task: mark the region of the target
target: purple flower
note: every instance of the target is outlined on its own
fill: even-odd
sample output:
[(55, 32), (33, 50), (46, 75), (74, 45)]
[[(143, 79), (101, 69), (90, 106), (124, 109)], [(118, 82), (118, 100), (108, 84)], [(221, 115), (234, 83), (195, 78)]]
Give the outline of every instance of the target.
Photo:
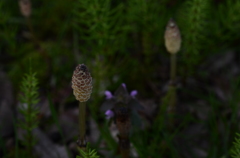
[(126, 90), (126, 84), (124, 83), (122, 83), (122, 85)]
[(105, 111), (106, 119), (110, 119), (110, 118), (114, 117), (114, 112), (112, 110), (107, 110), (106, 113)]
[(111, 99), (113, 96), (111, 92), (109, 91), (105, 91), (106, 99)]
[(134, 98), (135, 98), (135, 97), (138, 93), (138, 91), (136, 90), (132, 90), (134, 91), (131, 91), (130, 95)]

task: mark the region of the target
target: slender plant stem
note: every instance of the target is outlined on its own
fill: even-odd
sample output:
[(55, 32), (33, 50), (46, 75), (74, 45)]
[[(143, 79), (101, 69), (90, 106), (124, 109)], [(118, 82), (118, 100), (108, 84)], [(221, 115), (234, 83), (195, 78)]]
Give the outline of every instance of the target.
[[(129, 150), (130, 146), (130, 143), (127, 135), (127, 138), (124, 139), (122, 138), (121, 137), (120, 135), (121, 144), (120, 142), (120, 151), (122, 158), (129, 158), (130, 154), (130, 148)], [(122, 139), (125, 140), (125, 142), (122, 141)]]
[(170, 62), (171, 66), (170, 75), (170, 79), (173, 85), (175, 83), (176, 75), (176, 54), (171, 54), (171, 64)]
[(175, 86), (176, 82), (175, 84), (176, 80), (176, 54), (171, 54), (171, 61), (170, 65), (171, 63), (170, 78), (170, 85), (169, 90), (171, 94), (170, 102), (169, 103), (169, 112), (171, 113), (175, 111), (176, 101), (176, 84)]
[(45, 49), (45, 47), (44, 49), (41, 45), (41, 42), (37, 37), (34, 32), (34, 30), (32, 24), (31, 19), (32, 18), (28, 17), (26, 19), (26, 24), (29, 29), (30, 33), (31, 33), (31, 37), (33, 44), (34, 44), (40, 48), (39, 51), (39, 52), (44, 59), (48, 65), (47, 68), (48, 66), (48, 74), (52, 73), (50, 72), (51, 70), (50, 71), (51, 66), (51, 62), (50, 58)]
[(34, 44), (38, 46), (40, 46), (40, 40), (39, 42), (38, 38), (36, 38), (32, 24), (31, 19), (32, 18), (28, 17), (26, 19), (27, 28), (28, 27), (31, 34), (31, 39), (32, 39)]
[(86, 145), (85, 135), (86, 131), (86, 102), (79, 102), (79, 137), (78, 144), (80, 148), (85, 147)]
[(28, 126), (27, 133), (27, 144), (28, 142), (27, 147), (29, 157), (32, 157), (32, 143), (33, 145), (32, 140), (32, 130), (31, 132), (32, 126), (31, 116), (32, 114), (32, 107), (31, 102), (32, 104), (31, 98), (30, 98), (27, 105), (28, 107), (27, 106), (28, 110), (27, 108), (28, 112), (27, 121)]
[(13, 121), (14, 125), (13, 123), (14, 127), (13, 125), (14, 129), (14, 134), (16, 139), (15, 142), (15, 149), (14, 156), (15, 154), (14, 158), (18, 158), (19, 154), (19, 147), (18, 138), (17, 127), (16, 118), (12, 115), (13, 120), (14, 122)]
[[(125, 106), (124, 109), (116, 109), (116, 123), (119, 133), (118, 137), (119, 139), (119, 143), (120, 151), (122, 158), (129, 158), (129, 151), (130, 145), (129, 136), (131, 124), (129, 111)], [(123, 114), (122, 113), (126, 111), (128, 112)]]
[(125, 150), (121, 150), (121, 152), (122, 158), (129, 158), (129, 151), (130, 153), (129, 149), (123, 149)]

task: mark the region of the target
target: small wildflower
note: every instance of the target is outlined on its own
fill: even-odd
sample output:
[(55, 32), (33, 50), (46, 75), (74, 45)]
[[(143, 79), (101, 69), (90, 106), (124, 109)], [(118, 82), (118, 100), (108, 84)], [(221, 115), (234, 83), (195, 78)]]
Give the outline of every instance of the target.
[(122, 88), (123, 86), (126, 90), (126, 84), (124, 83), (122, 83)]
[[(115, 92), (113, 96), (110, 91), (105, 91), (106, 100), (105, 101), (100, 108), (102, 112), (105, 112), (110, 109), (115, 109), (120, 106), (120, 107), (124, 105), (125, 106), (130, 108), (131, 109), (139, 110), (143, 110), (143, 108), (141, 104), (140, 104), (136, 98), (136, 96), (138, 93), (138, 91), (136, 90), (131, 91), (130, 95), (127, 90), (126, 85), (123, 83), (122, 83)], [(115, 110), (114, 111), (115, 113)]]
[(114, 112), (112, 110), (107, 110), (106, 113), (105, 111), (106, 119), (110, 119), (110, 118), (114, 117)]
[(130, 95), (134, 98), (135, 98), (135, 97), (138, 93), (138, 91), (136, 90), (132, 90), (134, 91), (131, 91)]
[(19, 0), (19, 5), (21, 14), (25, 17), (29, 17), (31, 14), (31, 1), (29, 0)]
[(111, 92), (109, 91), (105, 91), (106, 100), (107, 99), (111, 99), (113, 96)]

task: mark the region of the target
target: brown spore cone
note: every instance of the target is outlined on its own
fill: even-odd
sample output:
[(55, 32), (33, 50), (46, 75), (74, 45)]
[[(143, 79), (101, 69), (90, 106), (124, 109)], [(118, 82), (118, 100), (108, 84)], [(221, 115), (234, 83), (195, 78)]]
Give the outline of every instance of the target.
[(72, 79), (72, 83), (73, 93), (77, 100), (79, 100), (81, 102), (85, 102), (89, 99), (92, 92), (92, 78), (89, 71), (88, 71), (87, 67), (83, 64), (79, 64), (76, 68), (73, 73)]

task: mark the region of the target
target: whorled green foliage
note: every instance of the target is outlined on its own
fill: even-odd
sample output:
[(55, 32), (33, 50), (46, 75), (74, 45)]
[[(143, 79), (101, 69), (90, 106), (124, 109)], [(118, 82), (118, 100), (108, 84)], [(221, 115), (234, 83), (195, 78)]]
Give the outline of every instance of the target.
[(182, 41), (181, 55), (183, 56), (183, 60), (185, 64), (186, 62), (186, 67), (185, 67), (188, 72), (188, 73), (192, 73), (192, 67), (196, 65), (199, 61), (201, 57), (201, 53), (200, 51), (203, 47), (202, 43), (206, 36), (207, 17), (208, 15), (209, 1), (207, 0), (188, 0), (183, 6), (183, 11), (180, 18), (179, 24), (181, 25), (180, 28), (181, 33), (183, 38)]
[(235, 134), (238, 136), (236, 137), (234, 142), (233, 143), (233, 147), (230, 152), (231, 152), (231, 156), (234, 158), (239, 158), (240, 156), (240, 134), (239, 133)]
[(224, 3), (221, 3), (218, 7), (218, 11), (217, 11), (219, 23), (218, 26), (221, 26), (220, 31), (220, 33), (218, 34), (222, 41), (233, 41), (239, 38), (240, 20), (240, 9), (239, 11), (240, 5), (240, 1), (236, 0), (228, 0)]
[(167, 0), (129, 0), (125, 2), (127, 3), (126, 8), (127, 22), (129, 25), (131, 30), (129, 34), (128, 41), (130, 49), (134, 51), (128, 52), (132, 54), (130, 62), (126, 63), (130, 66), (127, 67), (138, 67), (133, 69), (129, 69), (129, 75), (123, 76), (136, 83), (137, 86), (142, 87), (139, 85), (147, 85), (143, 82), (147, 80), (152, 80), (152, 75), (144, 75), (140, 80), (135, 77), (139, 74), (147, 74), (145, 73), (151, 74), (156, 73), (156, 67), (162, 64), (158, 57), (161, 53), (165, 55), (164, 40), (164, 31), (166, 23), (169, 17), (169, 12), (171, 12), (172, 8), (167, 6), (169, 1)]
[[(93, 103), (89, 106), (94, 116), (97, 111), (94, 105), (98, 104), (97, 99), (101, 91), (104, 91), (105, 87), (110, 85), (111, 80), (116, 73), (120, 74), (122, 73), (118, 72), (124, 70), (117, 68), (125, 64), (122, 63), (127, 61), (128, 59), (125, 57), (130, 53), (126, 51), (126, 46), (128, 41), (127, 34), (129, 30), (124, 12), (125, 8), (124, 3), (120, 1), (119, 2), (110, 0), (78, 0), (74, 2), (73, 15), (74, 15), (73, 22), (74, 31), (76, 38), (75, 45), (77, 50), (81, 53), (77, 54), (81, 57), (78, 62), (83, 62), (88, 65), (91, 70), (94, 77), (94, 81), (93, 86), (96, 90), (92, 93), (92, 98), (95, 98), (95, 103)], [(120, 62), (119, 58), (123, 59)], [(106, 80), (106, 75), (108, 77)]]
[(240, 18), (239, 16), (240, 12), (239, 7), (240, 9), (240, 1), (238, 1), (228, 0), (227, 2), (228, 2), (227, 4), (228, 8), (227, 15), (228, 17), (224, 20), (228, 21), (225, 23), (229, 29), (237, 33), (238, 33), (237, 29), (238, 31), (240, 28)]
[(21, 103), (21, 107), (19, 109), (20, 113), (24, 116), (24, 120), (19, 120), (19, 127), (26, 131), (25, 135), (24, 136), (24, 140), (21, 142), (26, 146), (27, 152), (29, 157), (32, 157), (33, 153), (32, 154), (33, 148), (34, 144), (35, 146), (36, 140), (32, 134), (32, 130), (38, 126), (38, 117), (39, 109), (35, 106), (38, 102), (38, 88), (37, 86), (38, 82), (35, 76), (36, 76), (36, 73), (32, 73), (31, 69), (29, 73), (30, 74), (26, 74), (22, 81), (20, 89), (22, 93), (19, 97)]
[[(22, 71), (27, 72), (29, 68), (27, 63), (29, 58), (35, 61), (31, 64), (38, 73), (39, 84), (42, 84), (47, 89), (50, 85), (56, 89), (61, 88), (63, 84), (67, 83), (69, 78), (71, 75), (72, 64), (69, 64), (69, 61), (73, 61), (73, 57), (70, 40), (72, 28), (69, 21), (71, 21), (71, 11), (73, 1), (58, 0), (46, 1), (48, 0), (36, 1), (32, 1), (32, 14), (30, 18), (32, 29), (30, 29), (27, 21), (21, 14), (19, 8), (18, 1), (1, 0), (0, 3), (0, 51), (0, 63), (5, 66), (3, 67), (8, 69), (7, 73), (12, 82), (13, 87), (18, 87), (19, 78), (22, 78)], [(44, 84), (44, 83), (51, 80), (51, 84)], [(62, 19), (66, 20), (64, 23)], [(66, 66), (59, 66), (64, 65)]]
[[(127, 17), (128, 21), (131, 26), (131, 33), (140, 34), (136, 36), (135, 42), (139, 42), (142, 45), (138, 45), (136, 46), (142, 48), (142, 53), (146, 55), (151, 55), (154, 53), (156, 53), (153, 48), (158, 45), (162, 42), (163, 42), (163, 37), (162, 39), (163, 33), (162, 29), (165, 25), (166, 5), (166, 0), (161, 1), (155, 0), (148, 0), (150, 1), (142, 0), (131, 0), (127, 1)], [(149, 56), (145, 57), (149, 58)], [(140, 48), (135, 48), (138, 49)]]
[[(161, 49), (164, 48), (164, 39), (163, 37), (164, 35), (165, 22), (169, 17), (166, 12), (173, 8), (166, 7), (169, 0), (127, 0), (127, 19), (131, 29), (130, 33), (132, 36), (128, 39), (131, 46), (135, 51), (133, 52), (142, 56), (142, 60), (137, 62), (142, 63), (134, 67), (139, 67), (139, 70), (141, 70), (141, 73), (151, 73), (154, 71), (157, 64), (154, 64), (156, 59), (156, 55), (160, 53), (166, 53)], [(137, 82), (141, 85), (143, 83)], [(159, 65), (159, 60), (158, 63)], [(135, 72), (138, 73), (140, 72)]]
[(89, 144), (88, 142), (87, 147), (85, 150), (81, 150), (81, 148), (79, 151), (81, 155), (82, 156), (78, 156), (77, 154), (76, 158), (99, 158), (99, 157), (95, 149), (90, 149)]
[(79, 0), (75, 2), (75, 7), (73, 11), (74, 17), (74, 22), (73, 24), (75, 29), (79, 36), (79, 40), (84, 41), (84, 44), (80, 44), (79, 48), (84, 52), (82, 53), (88, 53), (88, 57), (91, 53), (92, 56), (101, 55), (113, 55), (114, 52), (122, 48), (119, 46), (122, 45), (124, 41), (124, 35), (126, 34), (125, 30), (127, 29), (123, 24), (124, 16), (123, 11), (125, 6), (121, 3), (114, 5), (113, 6), (111, 0), (87, 0), (83, 1)]

